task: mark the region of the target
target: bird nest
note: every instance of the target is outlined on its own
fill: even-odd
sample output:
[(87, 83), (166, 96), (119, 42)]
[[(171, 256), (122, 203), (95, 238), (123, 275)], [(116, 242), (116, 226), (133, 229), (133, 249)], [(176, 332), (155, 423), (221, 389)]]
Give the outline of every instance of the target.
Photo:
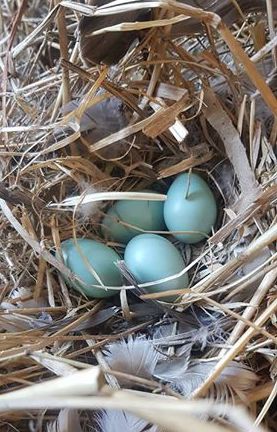
[[(1, 256), (0, 264), (1, 298), (0, 310), (1, 368), (0, 421), (3, 431), (160, 431), (203, 431), (207, 432), (276, 430), (276, 319), (276, 248), (277, 230), (276, 207), (277, 186), (276, 159), (277, 113), (276, 91), (277, 37), (274, 30), (276, 15), (272, 1), (166, 1), (146, 2), (117, 0), (111, 3), (99, 2), (97, 6), (75, 1), (1, 1), (1, 182), (0, 186)], [(136, 192), (151, 188), (164, 195), (177, 174), (192, 171), (204, 177), (215, 194), (219, 211), (217, 223), (208, 240), (191, 246), (180, 243), (166, 233), (185, 258), (190, 281), (189, 287), (178, 292), (178, 299), (172, 304), (165, 302), (161, 293), (144, 294), (133, 280), (127, 280), (117, 296), (102, 300), (86, 298), (68, 287), (61, 275), (73, 276), (57, 254), (64, 239), (82, 237), (104, 241), (122, 256), (123, 245), (102, 238), (101, 221), (111, 202), (122, 197), (136, 199)], [(127, 276), (122, 262), (119, 269)]]

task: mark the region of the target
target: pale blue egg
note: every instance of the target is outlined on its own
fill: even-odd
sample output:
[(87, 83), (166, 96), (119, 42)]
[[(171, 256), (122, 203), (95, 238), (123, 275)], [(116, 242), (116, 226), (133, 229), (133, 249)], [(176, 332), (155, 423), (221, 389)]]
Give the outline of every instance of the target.
[(121, 275), (115, 264), (121, 258), (113, 249), (99, 242), (88, 239), (69, 239), (61, 243), (62, 256), (65, 264), (83, 283), (76, 281), (72, 281), (66, 280), (71, 287), (88, 297), (95, 298), (105, 298), (116, 294), (120, 291), (114, 290), (108, 290), (91, 286), (101, 284), (93, 272), (94, 270), (102, 282), (106, 286), (122, 286), (122, 280)]
[[(129, 227), (120, 223), (121, 221), (145, 231), (163, 231), (165, 227), (163, 212), (163, 202), (159, 201), (124, 200), (119, 200), (108, 211), (102, 222), (102, 232), (104, 237), (125, 244), (135, 236), (142, 233), (141, 231)], [(153, 192), (148, 190), (142, 192)]]
[(217, 207), (214, 195), (208, 185), (199, 175), (192, 173), (185, 173), (178, 176), (171, 185), (167, 193), (167, 199), (164, 205), (164, 217), (166, 225), (169, 231), (187, 231), (187, 233), (181, 234), (172, 234), (178, 239), (183, 242), (192, 244), (207, 238), (216, 222), (217, 214)]
[[(144, 283), (151, 282), (177, 274), (185, 268), (185, 263), (178, 249), (168, 240), (161, 236), (153, 234), (142, 234), (133, 238), (128, 244), (125, 250), (124, 259), (128, 268), (135, 278), (138, 283)], [(188, 285), (188, 277), (186, 273), (185, 274), (175, 279), (145, 288), (146, 291), (150, 293), (186, 288)], [(173, 300), (177, 297), (167, 297), (166, 300)]]

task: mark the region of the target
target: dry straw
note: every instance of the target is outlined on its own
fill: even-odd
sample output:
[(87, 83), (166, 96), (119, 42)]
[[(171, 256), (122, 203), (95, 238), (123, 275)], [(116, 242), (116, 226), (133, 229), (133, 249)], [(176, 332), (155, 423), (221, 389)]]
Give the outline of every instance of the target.
[[(105, 431), (103, 424), (115, 418), (129, 420), (152, 432), (196, 430), (206, 432), (277, 430), (277, 420), (273, 405), (276, 394), (276, 293), (277, 187), (276, 14), (273, 1), (225, 0), (152, 1), (118, 0), (96, 7), (89, 2), (67, 1), (1, 1), (0, 39), (1, 96), (0, 189), (0, 321), (1, 361), (0, 429), (27, 431), (31, 429), (68, 432)], [(161, 232), (173, 241), (186, 259), (186, 266), (181, 273), (162, 280), (171, 280), (188, 271), (191, 286), (175, 292), (178, 297), (174, 304), (164, 303), (165, 294), (147, 294), (147, 288), (162, 281), (137, 285), (130, 275), (125, 287), (109, 287), (122, 293), (109, 300), (88, 299), (69, 289), (61, 276), (76, 278), (59, 258), (61, 242), (69, 238), (86, 237), (101, 241), (101, 222), (107, 207), (116, 200), (166, 200), (166, 191), (172, 176), (192, 170), (205, 177), (215, 193), (220, 211), (217, 225), (207, 241), (192, 247), (175, 242), (171, 232)], [(116, 38), (123, 41), (131, 40), (129, 49), (115, 66), (96, 65), (84, 58), (78, 28), (82, 16), (103, 23), (95, 28), (88, 26), (86, 37), (102, 41), (93, 48), (95, 56), (101, 56), (105, 40), (109, 40), (112, 52)], [(144, 352), (154, 352), (155, 365), (148, 367)], [(110, 359), (122, 346), (123, 340), (126, 354)], [(121, 253), (123, 245), (107, 242)], [(109, 430), (123, 430), (125, 426), (120, 423)], [(142, 340), (146, 344), (143, 351), (136, 351)], [(139, 360), (146, 365), (133, 370)], [(153, 187), (157, 192), (139, 192)], [(137, 372), (148, 369), (147, 377)], [(120, 415), (112, 417), (116, 408)]]

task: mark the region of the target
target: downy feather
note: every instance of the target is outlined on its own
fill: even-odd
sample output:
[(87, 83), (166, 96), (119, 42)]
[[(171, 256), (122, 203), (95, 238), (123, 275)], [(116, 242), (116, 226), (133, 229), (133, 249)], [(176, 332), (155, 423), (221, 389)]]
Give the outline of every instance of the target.
[[(123, 105), (120, 99), (113, 97), (109, 97), (96, 104), (91, 106), (85, 110), (80, 122), (80, 128), (81, 132), (92, 130), (94, 134), (94, 141), (101, 139), (110, 134), (118, 131), (127, 125), (127, 119), (123, 109)], [(62, 109), (62, 114), (67, 114), (77, 109), (82, 101), (74, 100), (65, 105)], [(101, 90), (98, 94), (102, 93)]]
[[(95, 214), (96, 214), (99, 209), (100, 205), (101, 207), (101, 202), (90, 202), (88, 203), (82, 203), (82, 205), (77, 206), (77, 215), (80, 219), (84, 218), (84, 221), (88, 219)], [(89, 194), (91, 194), (102, 191), (98, 188), (97, 190), (92, 184), (81, 181), (78, 186), (81, 193), (81, 196), (84, 197)]]
[[(1, 302), (0, 306), (0, 310), (9, 311), (9, 314), (3, 314), (0, 319), (0, 329), (10, 332), (15, 332), (37, 328), (42, 328), (52, 322), (52, 317), (42, 309), (48, 305), (47, 301), (43, 298), (36, 299), (32, 299), (33, 293), (31, 289), (23, 287), (18, 287), (11, 292), (9, 297), (14, 301), (10, 302), (8, 298)], [(36, 315), (28, 315), (28, 316), (16, 312), (18, 308), (41, 308), (42, 312)]]
[(171, 345), (183, 347), (185, 345), (196, 345), (198, 349), (203, 350), (210, 344), (225, 342), (226, 337), (226, 333), (224, 329), (225, 318), (211, 317), (204, 319), (202, 316), (201, 322), (199, 318), (195, 320), (195, 325), (187, 325), (179, 324), (176, 333), (172, 333), (174, 324), (162, 325), (155, 329), (153, 335), (153, 342), (155, 346), (164, 347), (171, 346)]
[(98, 425), (97, 432), (158, 432), (158, 428), (155, 426), (150, 426), (147, 421), (137, 418), (137, 417), (122, 410), (106, 410), (97, 416), (97, 423)]
[(186, 345), (187, 350), (182, 356), (173, 358), (169, 358), (164, 361), (158, 362), (154, 372), (154, 377), (155, 377), (164, 381), (171, 382), (177, 382), (184, 377), (189, 365), (191, 350), (192, 345)]
[(47, 425), (47, 432), (83, 432), (83, 429), (81, 427), (79, 415), (77, 411), (75, 410), (74, 410), (65, 409), (61, 410), (56, 420), (52, 422)]
[[(214, 384), (222, 392), (224, 387), (229, 389), (232, 392), (244, 392), (254, 387), (258, 379), (256, 374), (242, 364), (234, 361), (228, 365), (217, 379)], [(189, 366), (184, 374), (182, 380), (179, 376), (178, 380), (172, 381), (168, 380), (176, 390), (186, 397), (190, 397), (195, 390), (201, 385), (210, 374), (216, 363), (214, 360), (209, 362), (194, 362)]]
[(144, 336), (139, 337), (137, 336), (133, 337), (129, 336), (127, 340), (122, 340), (108, 345), (104, 352), (108, 364), (111, 369), (117, 371), (143, 378), (151, 378), (160, 357), (160, 355), (154, 347), (152, 342)]

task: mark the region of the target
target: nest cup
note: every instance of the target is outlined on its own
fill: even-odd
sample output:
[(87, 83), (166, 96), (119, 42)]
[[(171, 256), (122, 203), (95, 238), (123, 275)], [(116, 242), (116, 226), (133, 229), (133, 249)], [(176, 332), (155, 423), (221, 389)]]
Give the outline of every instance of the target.
[[(148, 430), (152, 432), (193, 430), (204, 431), (276, 431), (276, 414), (274, 410), (276, 355), (276, 139), (277, 135), (276, 74), (276, 10), (272, 1), (195, 1), (158, 3), (136, 2), (51, 2), (30, 0), (22, 3), (2, 1), (1, 41), (1, 182), (0, 186), (1, 226), (0, 280), (1, 284), (0, 316), (1, 328), (1, 418), (7, 432), (36, 430), (85, 432), (93, 428), (98, 432)], [(151, 190), (150, 197), (139, 197), (145, 201), (166, 203), (168, 191), (178, 176), (200, 176), (212, 190), (218, 212), (217, 219), (210, 222), (211, 208), (204, 204), (201, 220), (209, 222), (204, 238), (189, 241), (179, 226), (135, 227), (131, 220), (124, 228), (138, 231), (133, 239), (119, 240), (104, 233), (103, 222), (110, 208), (120, 201), (136, 201), (139, 194)], [(177, 269), (182, 286), (174, 286), (173, 299), (155, 289), (155, 281), (139, 281), (124, 258), (125, 244), (141, 236), (162, 236), (178, 253), (184, 265)], [(82, 279), (74, 267), (78, 261), (73, 258), (71, 269), (61, 250), (65, 242), (81, 239), (110, 249), (118, 280), (101, 280), (101, 269), (93, 267), (92, 255), (88, 255), (88, 280)], [(105, 296), (92, 295), (88, 288), (106, 292)], [(100, 260), (102, 251), (95, 252)]]

